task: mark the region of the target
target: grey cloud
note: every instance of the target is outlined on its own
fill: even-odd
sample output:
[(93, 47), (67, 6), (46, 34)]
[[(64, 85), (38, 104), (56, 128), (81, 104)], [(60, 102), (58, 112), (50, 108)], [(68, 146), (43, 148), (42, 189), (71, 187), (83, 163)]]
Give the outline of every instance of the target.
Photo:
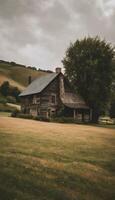
[(61, 65), (61, 59), (63, 58), (65, 51), (68, 46), (70, 42), (88, 35), (93, 36), (98, 35), (103, 38), (111, 42), (114, 46), (115, 36), (115, 31), (114, 27), (115, 21), (115, 12), (114, 14), (115, 5), (114, 0), (76, 0), (0, 0), (0, 46), (2, 50), (0, 53), (0, 59), (12, 60), (29, 65), (37, 66), (45, 68), (51, 66), (52, 69), (54, 65)]
[(45, 33), (49, 32), (49, 33), (54, 35), (55, 37), (54, 32), (57, 35), (58, 32), (58, 35), (63, 32), (61, 31), (64, 30), (68, 24), (68, 23), (70, 19), (69, 13), (68, 13), (64, 7), (60, 2), (56, 1), (54, 5), (48, 10), (42, 13), (41, 17), (40, 24), (43, 30), (47, 32)]
[(38, 12), (40, 8), (43, 1), (44, 1), (46, 0), (41, 1), (43, 0), (36, 1), (38, 0), (31, 0), (33, 1), (29, 0), (0, 0), (0, 16), (5, 19), (8, 20), (14, 19), (15, 18), (19, 18), (21, 16), (32, 14), (37, 12), (38, 9)]

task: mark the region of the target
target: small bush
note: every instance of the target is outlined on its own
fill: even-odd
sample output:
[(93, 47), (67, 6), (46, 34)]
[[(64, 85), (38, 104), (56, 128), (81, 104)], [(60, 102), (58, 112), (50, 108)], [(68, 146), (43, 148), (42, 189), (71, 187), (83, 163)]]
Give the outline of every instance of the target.
[(9, 103), (11, 103), (15, 104), (16, 102), (16, 101), (15, 97), (11, 96), (7, 96), (7, 102)]
[(27, 119), (33, 119), (33, 116), (30, 114), (24, 114), (22, 113), (18, 110), (14, 110), (11, 115), (11, 117), (15, 117)]
[(0, 103), (5, 104), (7, 103), (7, 99), (5, 97), (1, 97), (0, 95)]
[(52, 118), (51, 121), (53, 122), (66, 123), (77, 123), (77, 121), (72, 118), (66, 117), (54, 117), (56, 118)]
[(77, 120), (72, 119), (74, 118), (64, 117), (59, 117), (47, 118), (43, 116), (33, 116), (30, 114), (24, 114), (17, 110), (13, 111), (15, 112), (12, 112), (11, 116), (13, 117), (17, 117), (27, 119), (31, 119), (39, 121), (50, 122), (65, 123), (74, 123), (81, 124), (84, 123)]
[(11, 113), (11, 117), (18, 117), (18, 116), (20, 112), (19, 110), (15, 110)]
[(50, 122), (50, 119), (47, 118), (42, 116), (36, 116), (32, 118), (35, 120), (41, 121)]
[(30, 114), (24, 114), (19, 112), (17, 115), (17, 117), (27, 119), (33, 119), (33, 116)]

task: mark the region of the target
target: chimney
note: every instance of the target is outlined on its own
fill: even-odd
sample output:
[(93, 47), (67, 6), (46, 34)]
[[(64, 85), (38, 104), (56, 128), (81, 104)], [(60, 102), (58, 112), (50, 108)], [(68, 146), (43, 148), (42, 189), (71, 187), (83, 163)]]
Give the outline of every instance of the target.
[(56, 73), (61, 73), (61, 68), (58, 67), (55, 69)]
[(28, 79), (28, 84), (31, 84), (32, 80), (31, 76), (29, 76)]

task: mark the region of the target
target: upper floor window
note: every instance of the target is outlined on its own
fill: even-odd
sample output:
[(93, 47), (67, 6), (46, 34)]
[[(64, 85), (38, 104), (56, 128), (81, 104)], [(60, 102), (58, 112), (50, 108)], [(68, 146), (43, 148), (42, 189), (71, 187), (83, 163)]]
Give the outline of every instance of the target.
[(33, 99), (33, 104), (39, 104), (40, 102), (40, 98), (36, 96), (34, 96)]
[(51, 98), (51, 102), (52, 104), (56, 104), (56, 95), (52, 95)]

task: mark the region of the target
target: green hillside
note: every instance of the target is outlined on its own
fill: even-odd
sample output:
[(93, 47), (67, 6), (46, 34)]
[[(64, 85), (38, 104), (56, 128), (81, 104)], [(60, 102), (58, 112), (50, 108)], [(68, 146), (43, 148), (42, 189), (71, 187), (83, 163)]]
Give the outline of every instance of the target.
[(37, 69), (33, 67), (34, 68), (30, 67), (26, 67), (23, 65), (17, 64), (13, 62), (0, 61), (0, 85), (5, 81), (9, 81), (9, 82), (12, 86), (16, 86), (17, 87), (21, 90), (23, 90), (28, 84), (28, 77), (31, 76), (33, 80), (38, 77), (46, 74), (51, 71), (49, 71), (37, 70)]

